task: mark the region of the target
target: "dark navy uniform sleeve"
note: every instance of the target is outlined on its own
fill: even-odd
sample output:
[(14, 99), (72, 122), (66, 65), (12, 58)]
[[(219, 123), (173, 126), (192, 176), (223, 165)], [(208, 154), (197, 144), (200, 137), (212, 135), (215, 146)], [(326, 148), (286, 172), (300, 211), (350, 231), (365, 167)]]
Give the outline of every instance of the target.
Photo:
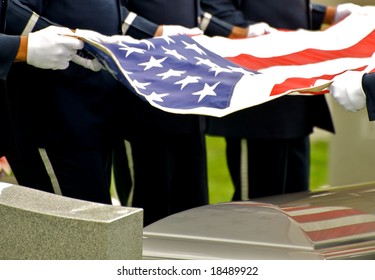
[[(143, 37), (139, 34), (147, 34), (147, 36), (153, 36), (158, 26), (142, 18), (133, 18), (131, 13), (124, 4), (125, 0), (119, 0), (117, 5), (103, 5), (104, 8), (101, 19), (96, 21), (92, 18), (92, 14), (96, 13), (95, 7), (91, 7), (95, 12), (90, 12), (90, 7), (87, 8), (87, 13), (82, 14), (80, 5), (78, 5), (75, 13), (75, 7), (71, 8), (70, 14), (56, 13), (54, 12), (64, 10), (65, 1), (57, 1), (46, 4), (46, 1), (40, 0), (9, 0), (9, 4), (7, 18), (7, 34), (27, 34), (32, 31), (36, 31), (51, 25), (56, 25), (65, 26), (73, 29), (77, 28), (94, 30), (108, 36), (122, 34), (127, 34), (123, 30), (129, 31), (129, 35), (136, 38)], [(118, 13), (118, 18), (112, 16)], [(130, 27), (126, 22), (131, 22)], [(69, 22), (75, 22), (74, 26)], [(76, 14), (80, 14), (79, 18)], [(106, 24), (101, 23), (106, 22)]]
[(375, 73), (370, 73), (372, 74), (365, 74), (363, 77), (362, 82), (362, 86), (364, 91), (366, 95), (366, 100), (368, 115), (370, 121), (374, 121), (375, 119)]
[(228, 37), (231, 33), (234, 25), (244, 27), (248, 26), (249, 23), (246, 21), (242, 13), (236, 9), (230, 1), (225, 1), (219, 0), (214, 2), (207, 0), (200, 0), (200, 27), (206, 35), (211, 36), (219, 36)]
[(201, 14), (199, 26), (200, 28), (204, 33), (205, 34), (209, 36), (220, 36), (227, 37), (231, 34), (233, 26), (233, 25), (222, 20), (218, 18), (207, 12), (202, 11)]
[(234, 5), (233, 1), (221, 0), (211, 1), (213, 0), (201, 0), (201, 5), (202, 9), (221, 19), (234, 25), (244, 27), (246, 27), (253, 22), (251, 22), (245, 19), (244, 14)]
[(0, 0), (0, 32), (3, 33), (5, 28), (5, 20), (7, 8), (7, 5), (8, 1), (6, 0)]
[(126, 10), (126, 16), (122, 25), (122, 34), (131, 36), (132, 37), (138, 39), (148, 38), (153, 37), (159, 25), (156, 24), (142, 17), (131, 11)]
[(319, 30), (321, 27), (326, 13), (327, 7), (323, 5), (317, 4), (312, 4), (312, 30)]
[(6, 19), (6, 30), (5, 30), (7, 34), (18, 35), (22, 35), (20, 34), (26, 35), (32, 31), (39, 30), (46, 27), (50, 25), (58, 25), (43, 17), (39, 17), (37, 9), (34, 11), (17, 0), (9, 0), (8, 5), (8, 9)]
[(0, 34), (0, 44), (1, 48), (0, 55), (0, 79), (5, 80), (5, 79), (14, 60), (17, 53), (20, 41), (19, 37), (17, 36), (10, 36), (2, 34)]
[[(274, 1), (270, 0), (265, 2), (229, 0), (201, 0), (202, 9), (223, 20), (233, 25), (237, 26), (246, 27), (251, 24), (264, 21), (277, 28), (287, 28), (291, 29), (304, 28), (316, 30), (320, 29), (326, 12), (326, 6), (315, 4), (310, 4), (308, 0), (304, 1), (294, 1), (283, 3), (287, 6), (281, 6), (279, 1)], [(271, 13), (263, 10), (266, 9), (273, 9), (273, 13)]]
[[(137, 9), (134, 10), (136, 12), (130, 11), (124, 21), (123, 28), (122, 30), (124, 34), (131, 36), (138, 39), (153, 37), (159, 25), (157, 20), (153, 21), (148, 20), (142, 17), (137, 14)], [(230, 34), (232, 29), (232, 25), (225, 22), (213, 16), (209, 13), (205, 13), (200, 10), (198, 23), (200, 28), (203, 30), (206, 35), (211, 36), (222, 36), (226, 37)], [(190, 28), (195, 26), (184, 25), (184, 26)], [(137, 3), (136, 8), (141, 9), (138, 7), (140, 3)]]

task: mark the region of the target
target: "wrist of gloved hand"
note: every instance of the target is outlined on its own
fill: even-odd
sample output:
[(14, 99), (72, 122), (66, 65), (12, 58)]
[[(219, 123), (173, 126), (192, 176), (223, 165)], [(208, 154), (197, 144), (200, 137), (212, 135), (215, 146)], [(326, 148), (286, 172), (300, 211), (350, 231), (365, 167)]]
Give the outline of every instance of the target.
[(329, 89), (334, 100), (343, 107), (347, 110), (354, 112), (358, 111), (366, 106), (366, 96), (362, 87), (362, 80), (364, 73), (359, 71), (348, 71), (335, 77)]
[(29, 34), (28, 37), (27, 53), (26, 62), (30, 65), (44, 69), (66, 69), (69, 65), (70, 61), (77, 51), (83, 48), (83, 42), (71, 36), (75, 34), (70, 29), (62, 27), (50, 26), (46, 28)]
[(337, 5), (336, 10), (336, 12), (334, 18), (334, 23), (336, 23), (342, 20), (353, 13), (359, 11), (361, 7), (358, 5), (351, 3), (343, 3), (345, 4), (341, 4)]
[(268, 34), (274, 31), (275, 31), (275, 29), (271, 27), (266, 23), (262, 22), (259, 23), (248, 25), (248, 32), (247, 37), (249, 38), (263, 35)]
[(200, 35), (204, 33), (198, 28), (187, 28), (182, 26), (176, 25), (163, 25), (162, 28), (163, 26), (162, 36), (169, 36), (186, 34), (187, 35)]

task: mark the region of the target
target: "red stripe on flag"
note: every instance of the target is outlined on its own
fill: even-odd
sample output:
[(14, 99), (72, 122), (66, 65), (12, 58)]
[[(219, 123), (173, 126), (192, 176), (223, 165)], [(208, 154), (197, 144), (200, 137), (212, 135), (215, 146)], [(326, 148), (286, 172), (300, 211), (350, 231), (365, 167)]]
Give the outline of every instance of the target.
[[(287, 78), (283, 83), (279, 84), (275, 84), (271, 91), (270, 96), (273, 96), (281, 94), (293, 88), (304, 88), (311, 87), (314, 85), (318, 78)], [(316, 92), (313, 93), (316, 94)]]
[[(269, 96), (273, 96), (281, 94), (291, 89), (305, 88), (312, 87), (314, 86), (316, 81), (321, 79), (322, 80), (331, 80), (337, 75), (322, 75), (318, 77), (308, 78), (290, 78), (286, 79), (283, 83), (279, 84), (275, 84)], [(315, 94), (313, 95), (329, 93), (329, 90), (326, 89), (318, 92), (314, 91), (308, 92), (310, 91), (304, 91), (299, 93), (306, 94)], [(365, 69), (365, 67), (361, 67), (357, 68), (352, 70), (354, 70), (361, 71)], [(343, 72), (336, 74), (338, 75), (342, 73)]]
[(250, 69), (259, 71), (259, 70), (275, 66), (280, 66), (301, 65), (312, 64), (326, 61), (339, 58), (364, 58), (371, 57), (373, 53), (373, 47), (375, 44), (375, 31), (370, 33), (363, 39), (350, 47), (339, 50), (329, 50), (309, 49), (281, 56), (263, 57), (258, 57), (247, 54), (243, 54), (233, 57), (225, 57), (229, 60), (237, 64)]
[(364, 223), (345, 226), (338, 227), (330, 229), (321, 230), (306, 232), (306, 233), (312, 241), (326, 241), (332, 239), (336, 239), (345, 237), (358, 235), (363, 234), (370, 233), (374, 234), (375, 230), (375, 222), (367, 222), (369, 223)]
[(339, 210), (335, 210), (324, 212), (319, 213), (305, 214), (298, 216), (292, 216), (291, 218), (296, 221), (300, 223), (304, 223), (311, 222), (328, 220), (357, 215), (361, 215), (365, 214), (361, 211), (360, 211), (353, 209), (343, 209)]

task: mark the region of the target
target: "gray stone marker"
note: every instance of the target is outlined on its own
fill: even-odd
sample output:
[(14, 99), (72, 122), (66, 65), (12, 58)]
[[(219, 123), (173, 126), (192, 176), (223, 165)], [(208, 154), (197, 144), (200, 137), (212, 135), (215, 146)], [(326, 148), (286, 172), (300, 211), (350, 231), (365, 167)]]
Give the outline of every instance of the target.
[(370, 122), (367, 114), (367, 110), (363, 109), (358, 112), (351, 112), (347, 111), (335, 102), (331, 96), (327, 96), (333, 117), (335, 126), (336, 133), (330, 138), (329, 159), (329, 168), (328, 172), (329, 178), (329, 184), (333, 186), (354, 185), (364, 183), (375, 182), (375, 176), (374, 167), (375, 163), (375, 151), (374, 147), (375, 141), (375, 122)]
[(0, 182), (0, 259), (8, 260), (103, 260), (142, 259), (143, 209), (108, 205), (68, 198), (8, 183)]

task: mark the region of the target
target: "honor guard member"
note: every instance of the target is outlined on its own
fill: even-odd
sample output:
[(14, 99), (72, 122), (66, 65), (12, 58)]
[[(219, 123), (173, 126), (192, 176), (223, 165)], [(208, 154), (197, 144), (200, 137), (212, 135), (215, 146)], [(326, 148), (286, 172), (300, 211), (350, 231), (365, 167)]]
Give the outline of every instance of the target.
[[(260, 197), (308, 190), (309, 186), (310, 158), (310, 148), (309, 135), (313, 132), (313, 128), (317, 127), (333, 133), (334, 128), (331, 116), (324, 96), (305, 97), (301, 96), (288, 96), (251, 108), (243, 110), (222, 118), (209, 118), (207, 132), (210, 135), (224, 136), (226, 140), (226, 154), (228, 167), (234, 186), (233, 200), (245, 200)], [(277, 0), (202, 0), (202, 8), (229, 23), (245, 27), (258, 22), (267, 22), (272, 28), (291, 29), (297, 29), (301, 28), (313, 30), (320, 29), (323, 23), (331, 24), (340, 20), (358, 8), (358, 5), (348, 4), (339, 5), (337, 9), (320, 5), (313, 5), (307, 0), (285, 0), (281, 2)]]
[(3, 34), (5, 27), (5, 19), (7, 7), (7, 0), (0, 0), (0, 44), (2, 49), (0, 53), (0, 114), (2, 122), (2, 132), (0, 138), (0, 157), (4, 156), (7, 150), (9, 152), (10, 147), (12, 142), (8, 111), (7, 100), (6, 86), (5, 81), (8, 73), (12, 65), (15, 60), (20, 44), (20, 37), (16, 36), (8, 36)]
[[(11, 128), (11, 119), (8, 108), (9, 100), (6, 85), (6, 78), (14, 62), (24, 62), (35, 67), (46, 69), (66, 69), (78, 50), (83, 49), (83, 42), (73, 37), (62, 36), (62, 34), (75, 35), (70, 29), (60, 27), (52, 26), (28, 35), (19, 36), (17, 35), (8, 35), (4, 34), (5, 28), (8, 0), (0, 0), (0, 44), (2, 48), (0, 55), (0, 78), (1, 82), (0, 95), (0, 99), (2, 127), (2, 134), (0, 138), (0, 156), (6, 155), (7, 159), (12, 162), (13, 171), (16, 173), (17, 167), (16, 161), (17, 157), (17, 151), (13, 137), (13, 132)], [(16, 6), (18, 13), (22, 13), (24, 7)], [(22, 75), (17, 79), (22, 82)]]
[[(116, 136), (115, 127), (118, 127), (118, 121), (127, 121), (118, 119), (119, 96), (127, 95), (124, 87), (117, 82), (109, 72), (102, 70), (91, 60), (84, 60), (86, 68), (73, 63), (64, 71), (52, 71), (19, 64), (13, 66), (8, 76), (8, 89), (12, 98), (10, 107), (15, 129), (15, 137), (18, 148), (18, 154), (22, 160), (17, 166), (16, 180), (22, 185), (78, 199), (110, 204), (111, 197), (109, 192), (112, 148), (112, 142)], [(129, 15), (123, 0), (62, 0), (56, 1), (34, 0), (13, 0), (8, 8), (6, 33), (18, 35), (31, 33), (52, 24), (74, 29), (86, 29), (93, 30), (105, 35), (122, 35), (124, 20)], [(143, 34), (154, 27), (147, 29), (147, 20), (139, 18), (134, 20), (131, 29), (134, 34)], [(22, 12), (17, 11), (20, 6), (25, 6), (29, 9)], [(81, 52), (81, 57), (74, 60), (79, 60), (88, 54)], [(18, 80), (23, 77), (22, 83)]]
[(2, 122), (2, 130), (0, 138), (0, 157), (7, 155), (12, 151), (12, 155), (15, 152), (11, 150), (12, 145), (14, 147), (11, 130), (8, 108), (7, 94), (6, 89), (6, 78), (11, 67), (16, 58), (17, 54), (20, 44), (20, 36), (12, 36), (4, 35), (3, 33), (5, 30), (5, 20), (7, 8), (7, 0), (0, 0), (0, 46), (1, 44), (0, 60), (0, 114)]

